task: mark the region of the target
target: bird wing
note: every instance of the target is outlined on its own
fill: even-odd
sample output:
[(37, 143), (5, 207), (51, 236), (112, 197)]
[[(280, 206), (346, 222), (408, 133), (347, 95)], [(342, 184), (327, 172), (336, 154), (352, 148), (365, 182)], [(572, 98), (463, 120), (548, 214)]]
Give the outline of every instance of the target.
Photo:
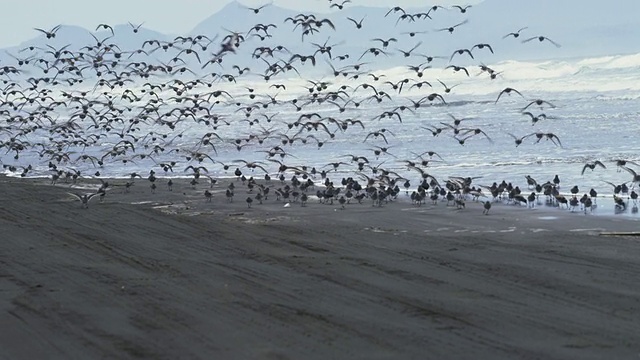
[(554, 45), (559, 48), (560, 46), (561, 48), (561, 45), (555, 42), (547, 37), (545, 37), (545, 41), (546, 40), (550, 42)]
[(632, 169), (625, 166), (621, 166), (621, 168), (625, 170), (630, 173), (630, 174), (634, 176), (634, 180), (637, 175), (637, 173)]
[(78, 200), (82, 201), (82, 196), (78, 194), (70, 192), (67, 192), (68, 194), (73, 196), (74, 197)]
[(582, 172), (581, 170), (581, 175), (584, 175), (585, 170), (589, 167), (589, 164), (585, 164), (583, 167)]

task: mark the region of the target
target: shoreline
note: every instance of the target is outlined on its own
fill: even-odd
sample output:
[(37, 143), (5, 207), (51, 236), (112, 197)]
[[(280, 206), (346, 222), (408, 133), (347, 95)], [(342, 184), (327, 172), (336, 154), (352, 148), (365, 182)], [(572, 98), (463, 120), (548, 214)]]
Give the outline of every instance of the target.
[(206, 358), (311, 359), (334, 358), (576, 358), (587, 359), (636, 357), (640, 352), (638, 337), (640, 330), (640, 291), (635, 285), (640, 274), (640, 244), (635, 238), (600, 236), (601, 231), (636, 231), (639, 223), (627, 217), (586, 216), (553, 209), (530, 210), (495, 205), (488, 216), (482, 215), (482, 204), (468, 202), (465, 209), (426, 204), (421, 207), (396, 201), (379, 208), (366, 204), (326, 205), (311, 201), (303, 208), (298, 202), (287, 207), (271, 198), (248, 209), (244, 188), (237, 187), (233, 203), (227, 203), (223, 192), (229, 182), (220, 180), (214, 187), (212, 203), (207, 202), (202, 192), (210, 187), (176, 182), (172, 193), (160, 187), (152, 195), (148, 186), (133, 186), (128, 194), (118, 189), (107, 193), (103, 203), (92, 199), (87, 210), (68, 194), (69, 187), (47, 185), (41, 181), (0, 177), (0, 227), (5, 238), (0, 243), (0, 320), (5, 325), (0, 332), (0, 345), (7, 358)]
[[(150, 184), (147, 179), (132, 180), (128, 177), (112, 178), (82, 177), (77, 184), (61, 181), (54, 185), (50, 184), (51, 179), (47, 177), (35, 177), (21, 178), (17, 176), (8, 176), (0, 174), (0, 178), (12, 179), (16, 181), (29, 181), (38, 185), (89, 191), (87, 193), (91, 192), (104, 181), (121, 186), (128, 182), (142, 184), (146, 187)], [(550, 204), (544, 199), (544, 195), (540, 194), (540, 198), (536, 202), (533, 207), (529, 208), (525, 205), (507, 204), (504, 200), (494, 201), (489, 197), (484, 196), (474, 201), (468, 198), (465, 203), (475, 208), (482, 205), (482, 201), (491, 201), (493, 208), (492, 213), (501, 208), (505, 211), (534, 210), (538, 212), (545, 212), (545, 216), (561, 216), (565, 212), (571, 215), (584, 214), (584, 208), (570, 209)], [(639, 204), (630, 199), (628, 195), (620, 196), (626, 200), (626, 208), (622, 211), (614, 207), (613, 194), (599, 194), (593, 209), (585, 214), (612, 219), (622, 218), (634, 221), (640, 221)], [(197, 194), (193, 193), (195, 189), (184, 184), (194, 177), (186, 175), (173, 177), (163, 176), (158, 178), (158, 193), (164, 192), (162, 188), (166, 186), (166, 182), (169, 178), (185, 188), (183, 194), (189, 193), (188, 201), (194, 201)], [(198, 183), (197, 188), (201, 192), (207, 189), (214, 194), (224, 193), (226, 185), (230, 183), (236, 183), (236, 176), (228, 176), (215, 178), (217, 184), (210, 187)], [(401, 189), (399, 196), (392, 201), (405, 205), (414, 205), (405, 190)], [(148, 193), (148, 200), (142, 200), (144, 191), (136, 195), (137, 202), (131, 204), (138, 204), (151, 203), (156, 194)], [(324, 189), (325, 187), (319, 180), (315, 179), (316, 184), (313, 190), (309, 192), (310, 203), (317, 200), (314, 189)], [(276, 180), (266, 182), (262, 179), (256, 179), (257, 184), (265, 184), (271, 187), (281, 187), (286, 184)], [(559, 193), (569, 199), (573, 194), (566, 192)], [(418, 207), (431, 207), (428, 198), (423, 205)], [(532, 189), (524, 189), (523, 194), (530, 193)], [(246, 195), (255, 195), (255, 191)], [(119, 198), (120, 202), (125, 198)]]

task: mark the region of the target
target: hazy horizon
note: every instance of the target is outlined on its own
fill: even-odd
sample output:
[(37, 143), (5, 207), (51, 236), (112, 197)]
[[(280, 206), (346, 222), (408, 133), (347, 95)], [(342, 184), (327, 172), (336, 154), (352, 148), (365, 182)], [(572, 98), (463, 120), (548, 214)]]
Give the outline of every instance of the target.
[[(34, 28), (49, 29), (59, 24), (80, 26), (93, 31), (99, 23), (106, 23), (111, 25), (131, 23), (144, 23), (145, 28), (168, 34), (186, 34), (202, 21), (235, 0), (220, 0), (213, 2), (197, 0), (183, 0), (179, 2), (172, 0), (161, 0), (153, 2), (153, 11), (149, 11), (151, 3), (145, 1), (111, 0), (108, 6), (97, 6), (87, 7), (87, 2), (78, 0), (58, 0), (54, 2), (47, 0), (33, 0), (26, 2), (14, 2), (7, 8), (11, 15), (5, 19), (4, 26), (13, 31), (4, 31), (0, 33), (0, 48), (15, 46), (38, 35)], [(352, 0), (347, 6), (361, 6), (384, 7), (400, 6), (407, 7), (419, 7), (428, 5), (421, 0), (395, 0), (391, 6), (386, 0)], [(256, 7), (269, 3), (282, 7), (297, 10), (301, 9), (301, 2), (296, 0), (276, 0), (272, 1), (240, 0), (239, 3), (252, 7)], [(330, 4), (327, 0), (307, 0), (304, 4), (304, 11), (316, 12), (321, 11), (328, 12)], [(436, 3), (445, 6), (462, 3), (455, 0), (441, 0)], [(467, 0), (463, 4), (477, 4), (482, 0)]]

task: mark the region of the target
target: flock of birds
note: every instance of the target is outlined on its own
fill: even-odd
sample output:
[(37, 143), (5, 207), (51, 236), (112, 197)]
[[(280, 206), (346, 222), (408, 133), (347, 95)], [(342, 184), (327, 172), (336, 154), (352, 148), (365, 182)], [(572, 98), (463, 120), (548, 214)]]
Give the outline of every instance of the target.
[[(343, 209), (347, 203), (369, 201), (379, 207), (405, 193), (417, 206), (428, 201), (464, 208), (466, 199), (482, 200), (485, 215), (495, 200), (535, 207), (546, 195), (546, 202), (572, 209), (592, 209), (598, 195), (593, 189), (581, 196), (576, 185), (569, 196), (559, 194), (560, 178), (539, 182), (526, 177), (530, 193), (506, 181), (477, 186), (469, 176), (439, 179), (428, 171), (430, 163), (444, 160), (436, 151), (425, 151), (410, 159), (396, 159), (389, 144), (395, 136), (391, 129), (380, 127), (381, 120), (404, 122), (402, 118), (448, 105), (446, 98), (458, 85), (449, 86), (439, 79), (425, 79), (426, 70), (444, 62), (443, 69), (469, 77), (471, 68), (453, 63), (460, 58), (476, 61), (484, 54), (495, 53), (490, 43), (480, 43), (440, 56), (419, 53), (423, 40), (408, 49), (392, 48), (399, 41), (397, 37), (373, 38), (362, 53), (337, 55), (341, 44), (330, 44), (331, 31), (363, 31), (381, 21), (419, 25), (448, 10), (461, 15), (460, 22), (435, 30), (452, 36), (470, 21), (465, 17), (473, 12), (471, 5), (450, 7), (432, 6), (425, 12), (411, 13), (395, 5), (380, 19), (348, 19), (353, 28), (338, 29), (331, 18), (304, 12), (275, 24), (256, 23), (252, 28), (215, 35), (178, 36), (172, 41), (140, 38), (140, 48), (124, 50), (110, 40), (116, 33), (110, 24), (100, 24), (94, 29), (108, 35), (102, 39), (91, 33), (95, 42), (87, 44), (29, 46), (12, 55), (14, 63), (0, 63), (0, 145), (2, 168), (26, 178), (44, 166), (54, 185), (60, 182), (75, 183), (83, 178), (102, 179), (98, 191), (88, 194), (71, 193), (86, 208), (92, 198), (103, 198), (113, 186), (101, 178), (104, 167), (132, 164), (141, 170), (127, 174), (126, 190), (138, 179), (145, 178), (154, 193), (162, 177), (169, 192), (178, 176), (187, 176), (196, 191), (206, 179), (204, 200), (213, 200), (214, 168), (220, 173), (232, 172), (248, 191), (247, 206), (267, 200), (271, 194), (275, 199), (305, 205), (311, 196), (323, 203), (338, 202)], [(311, 146), (319, 149), (340, 137), (372, 144), (365, 154), (344, 154), (321, 167), (297, 162), (295, 147)], [(429, 136), (448, 136), (460, 146), (471, 140), (494, 141), (484, 129), (470, 125), (470, 119), (451, 116), (451, 121), (422, 127)], [(518, 90), (508, 86), (496, 94), (495, 104), (512, 95), (522, 98), (521, 113), (533, 123), (552, 117), (535, 111), (556, 107), (545, 99), (528, 99)], [(632, 185), (640, 181), (631, 161), (620, 160), (615, 165), (633, 176), (632, 181), (613, 185), (616, 206), (625, 210), (628, 202), (638, 200)], [(288, 26), (315, 49), (309, 53), (292, 53), (285, 44), (264, 45), (274, 41), (271, 29)], [(395, 82), (374, 66), (376, 58), (393, 56), (417, 62), (406, 66), (410, 75)], [(546, 142), (562, 148), (558, 134), (538, 131), (523, 135), (510, 134), (516, 145)], [(302, 79), (306, 71), (324, 63), (331, 69), (318, 80), (309, 79), (303, 93), (291, 89), (290, 78)], [(527, 26), (504, 35), (502, 41), (535, 42), (561, 46), (547, 36), (524, 36)], [(226, 163), (220, 160), (219, 150), (232, 148), (244, 157)], [(480, 73), (490, 81), (500, 77), (502, 73), (479, 62)], [(62, 25), (47, 29), (35, 29), (48, 40), (54, 40)], [(343, 10), (351, 1), (328, 1), (330, 9)], [(269, 4), (254, 8), (247, 7), (247, 16), (259, 16)], [(228, 201), (232, 201), (237, 187), (233, 183), (223, 191)], [(357, 111), (364, 108), (377, 110), (377, 115), (365, 119)], [(603, 162), (585, 163), (583, 171), (607, 167)], [(232, 63), (239, 56), (253, 60), (250, 67)], [(425, 32), (417, 30), (399, 34), (413, 40)], [(130, 37), (139, 34), (142, 24), (130, 24)], [(339, 171), (346, 175), (337, 183), (330, 178)], [(417, 98), (401, 94), (408, 89), (421, 94)], [(256, 79), (269, 86), (259, 92)], [(376, 166), (372, 157), (388, 159)], [(36, 163), (20, 163), (26, 155)], [(168, 61), (155, 60), (158, 53)], [(323, 42), (311, 41), (320, 37), (328, 39)], [(327, 76), (343, 82), (324, 80)], [(398, 164), (406, 171), (400, 174)]]

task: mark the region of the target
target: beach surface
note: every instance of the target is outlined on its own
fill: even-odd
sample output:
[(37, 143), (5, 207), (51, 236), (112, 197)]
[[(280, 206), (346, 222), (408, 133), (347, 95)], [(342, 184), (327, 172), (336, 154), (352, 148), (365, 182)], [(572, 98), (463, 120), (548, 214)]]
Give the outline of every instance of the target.
[[(67, 184), (50, 185), (48, 180), (0, 178), (0, 359), (454, 359), (638, 359), (640, 352), (640, 236), (604, 236), (600, 233), (640, 231), (640, 221), (627, 217), (599, 216), (550, 208), (529, 209), (495, 203), (488, 216), (482, 215), (482, 204), (469, 201), (464, 209), (428, 203), (418, 207), (405, 200), (374, 207), (367, 199), (361, 204), (321, 204), (312, 198), (305, 207), (276, 200), (274, 196), (248, 209), (246, 189), (238, 185), (233, 203), (224, 198), (225, 180), (212, 187), (213, 199), (208, 203), (203, 194), (208, 185), (188, 186), (188, 180), (178, 180), (170, 193), (163, 184), (152, 195), (147, 181), (140, 181), (125, 194), (122, 180), (110, 180), (114, 185), (102, 202), (94, 198), (86, 210), (68, 192), (90, 192)], [(98, 188), (95, 181), (85, 188)]]

